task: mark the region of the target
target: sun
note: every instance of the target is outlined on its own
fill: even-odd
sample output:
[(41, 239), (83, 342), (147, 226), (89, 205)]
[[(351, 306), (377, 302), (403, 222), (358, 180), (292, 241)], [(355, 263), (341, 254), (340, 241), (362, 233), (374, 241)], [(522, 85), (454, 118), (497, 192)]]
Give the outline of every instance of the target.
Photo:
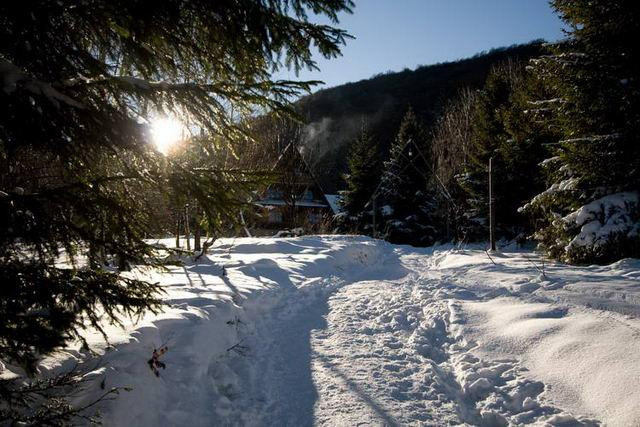
[(183, 124), (179, 121), (172, 117), (161, 117), (151, 121), (151, 134), (152, 140), (158, 151), (166, 155), (171, 149), (175, 145), (184, 139), (186, 130)]

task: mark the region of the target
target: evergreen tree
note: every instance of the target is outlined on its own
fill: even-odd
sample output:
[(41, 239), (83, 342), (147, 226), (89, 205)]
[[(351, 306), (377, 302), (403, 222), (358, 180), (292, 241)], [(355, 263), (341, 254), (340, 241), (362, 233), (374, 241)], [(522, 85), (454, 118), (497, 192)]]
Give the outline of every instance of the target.
[(539, 162), (544, 159), (544, 144), (549, 142), (549, 131), (538, 125), (534, 116), (530, 114), (529, 93), (538, 93), (538, 86), (535, 79), (524, 70), (520, 63), (509, 61), (494, 68), (490, 74), (484, 87), (477, 98), (472, 121), (472, 141), (469, 158), (462, 184), (467, 194), (466, 200), (469, 238), (485, 238), (488, 234), (488, 168), (489, 158), (493, 158), (493, 184), (497, 234), (507, 237), (511, 237), (531, 230), (524, 218), (519, 212), (519, 208), (541, 189), (542, 179)]
[(512, 90), (511, 72), (509, 64), (492, 68), (483, 88), (478, 95), (473, 113), (472, 130), (472, 143), (470, 150), (469, 160), (461, 183), (467, 194), (467, 207), (466, 218), (468, 222), (466, 235), (472, 239), (483, 238), (488, 235), (489, 220), (488, 215), (488, 165), (490, 157), (494, 159), (494, 193), (499, 196), (494, 199), (497, 212), (503, 211), (500, 201), (500, 196), (505, 194), (505, 190), (502, 186), (505, 168), (498, 158), (498, 150), (509, 138), (504, 128), (502, 115), (507, 107)]
[(382, 216), (385, 223), (386, 238), (395, 243), (407, 243), (417, 245), (428, 245), (433, 243), (436, 238), (436, 229), (433, 219), (434, 200), (433, 195), (429, 188), (429, 183), (432, 170), (430, 157), (431, 153), (430, 140), (426, 132), (417, 119), (413, 111), (409, 109), (403, 118), (397, 135), (389, 153), (389, 159), (384, 162), (384, 166), (379, 196)]
[[(250, 115), (256, 109), (288, 112), (287, 99), (310, 88), (310, 82), (273, 81), (269, 74), (280, 67), (315, 68), (311, 48), (312, 44), (326, 57), (336, 56), (347, 35), (341, 30), (307, 21), (307, 12), (324, 15), (336, 23), (337, 13), (350, 9), (350, 0), (233, 0), (220, 2), (111, 0), (71, 0), (67, 1), (3, 2), (0, 6), (0, 244), (0, 357), (4, 362), (19, 363), (32, 373), (38, 357), (64, 344), (65, 340), (81, 338), (80, 331), (90, 324), (100, 329), (102, 322), (118, 322), (118, 316), (158, 309), (157, 286), (100, 268), (95, 261), (85, 266), (79, 257), (86, 253), (114, 255), (121, 270), (132, 264), (151, 264), (155, 254), (143, 239), (158, 231), (156, 213), (148, 208), (141, 194), (163, 194), (167, 188), (196, 199), (211, 223), (227, 215), (237, 217), (236, 205), (249, 199), (252, 178), (243, 171), (212, 167), (193, 167), (169, 156), (163, 157), (149, 145), (148, 126), (144, 123), (150, 114), (173, 114), (222, 144), (229, 144), (246, 134), (240, 114)], [(212, 158), (221, 146), (210, 143), (206, 149)], [(66, 267), (57, 263), (64, 254), (70, 263)]]
[(360, 133), (351, 145), (348, 160), (349, 172), (343, 176), (348, 188), (341, 192), (342, 197), (341, 202), (344, 216), (341, 220), (341, 227), (346, 230), (353, 228), (361, 231), (370, 229), (372, 208), (371, 199), (378, 186), (381, 163), (380, 156), (376, 142), (369, 133), (365, 122), (363, 121)]
[(541, 219), (542, 225), (537, 234), (543, 248), (555, 257), (573, 262), (604, 262), (626, 256), (640, 256), (640, 202), (638, 192), (640, 185), (640, 144), (636, 141), (640, 130), (640, 54), (640, 47), (637, 42), (640, 35), (640, 3), (630, 0), (613, 2), (604, 0), (554, 0), (552, 5), (568, 26), (568, 40), (556, 46), (551, 53), (534, 62), (534, 71), (554, 95), (536, 100), (535, 104), (549, 111), (548, 126), (555, 127), (560, 135), (553, 157), (545, 161), (550, 187), (532, 200), (526, 209)]

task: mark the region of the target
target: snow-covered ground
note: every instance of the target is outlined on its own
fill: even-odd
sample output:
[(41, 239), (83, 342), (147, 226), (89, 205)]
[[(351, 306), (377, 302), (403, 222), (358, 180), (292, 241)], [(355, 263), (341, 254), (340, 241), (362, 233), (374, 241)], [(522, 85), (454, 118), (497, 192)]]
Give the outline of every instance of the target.
[[(99, 359), (73, 348), (45, 360), (42, 369), (58, 370), (80, 360), (105, 387), (132, 386), (132, 390), (102, 404), (105, 425), (292, 425), (517, 425), (531, 423), (541, 425), (640, 425), (640, 260), (624, 260), (609, 266), (575, 267), (543, 262), (531, 252), (506, 251), (489, 256), (482, 250), (457, 250), (446, 247), (423, 249), (392, 245), (363, 237), (322, 236), (285, 239), (230, 239), (219, 242), (202, 262), (149, 274), (166, 289), (167, 311), (158, 315), (150, 315), (123, 331), (109, 327), (111, 346), (105, 346), (98, 334), (88, 334)], [(161, 358), (168, 365), (156, 378), (146, 364), (154, 348), (166, 343), (170, 350)], [(79, 404), (92, 398), (87, 394), (76, 397)]]

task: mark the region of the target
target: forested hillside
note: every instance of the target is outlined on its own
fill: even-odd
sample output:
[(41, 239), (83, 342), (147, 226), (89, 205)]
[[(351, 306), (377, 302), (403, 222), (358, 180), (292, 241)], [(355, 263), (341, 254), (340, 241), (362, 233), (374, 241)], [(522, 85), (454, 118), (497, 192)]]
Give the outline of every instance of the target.
[(509, 58), (523, 60), (539, 55), (542, 49), (542, 41), (536, 41), (528, 44), (496, 49), (463, 60), (420, 67), (414, 70), (406, 69), (400, 72), (390, 72), (377, 75), (369, 79), (322, 90), (301, 99), (297, 104), (298, 109), (308, 123), (306, 130), (307, 146), (311, 151), (318, 177), (327, 193), (345, 188), (341, 176), (346, 170), (349, 144), (357, 135), (364, 119), (382, 152), (387, 152), (397, 132), (404, 114), (410, 106), (425, 128), (430, 129), (440, 114), (444, 104), (462, 88), (481, 88), (492, 66)]
[[(575, 263), (609, 262), (640, 254), (640, 150), (637, 141), (640, 125), (640, 105), (636, 42), (640, 28), (637, 19), (640, 7), (634, 2), (555, 0), (551, 4), (569, 29), (565, 40), (551, 45), (531, 44), (492, 54), (495, 61), (488, 64), (488, 74), (475, 64), (476, 76), (487, 75), (478, 89), (471, 78), (463, 79), (459, 63), (435, 67), (443, 85), (430, 88), (436, 95), (424, 97), (421, 104), (396, 103), (394, 108), (385, 106), (383, 94), (375, 93), (383, 107), (361, 131), (375, 141), (349, 151), (344, 202), (343, 229), (381, 237), (395, 243), (430, 245), (441, 240), (470, 241), (490, 240), (495, 249), (495, 237), (523, 241), (534, 237), (540, 248), (553, 258)], [(371, 165), (364, 154), (374, 146), (383, 159), (381, 165)], [(426, 93), (425, 84), (413, 86), (415, 100)], [(394, 120), (397, 113), (405, 114), (400, 127)], [(444, 108), (440, 108), (447, 92), (451, 95)], [(390, 137), (388, 128), (397, 129), (394, 139)], [(542, 52), (527, 58), (525, 53), (535, 54), (536, 48)], [(373, 95), (368, 105), (374, 106)]]

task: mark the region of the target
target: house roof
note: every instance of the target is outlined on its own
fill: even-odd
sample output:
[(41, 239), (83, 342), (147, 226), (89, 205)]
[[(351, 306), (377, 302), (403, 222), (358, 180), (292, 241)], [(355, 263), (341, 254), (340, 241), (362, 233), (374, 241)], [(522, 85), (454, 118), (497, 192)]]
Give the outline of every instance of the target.
[[(299, 207), (310, 207), (325, 208), (329, 208), (331, 205), (316, 201), (296, 201), (295, 205)], [(257, 205), (264, 206), (283, 206), (287, 204), (281, 199), (264, 199), (256, 202)]]
[(336, 194), (324, 194), (325, 198), (329, 204), (329, 205), (333, 212), (336, 215), (340, 213), (342, 209), (339, 203), (341, 199), (341, 196)]
[[(306, 183), (298, 183), (301, 185), (306, 185), (307, 189), (315, 188), (314, 195), (314, 200), (296, 200), (295, 205), (301, 207), (306, 207), (329, 208), (335, 212), (330, 202), (326, 197), (319, 183), (315, 177), (310, 167), (296, 145), (290, 142), (285, 148), (274, 165), (272, 170), (277, 170), (280, 165), (283, 161), (287, 152), (292, 151), (299, 161), (310, 182)], [(269, 197), (267, 193), (263, 199), (255, 202), (257, 205), (268, 206), (280, 206), (287, 205), (285, 201), (279, 198)], [(270, 185), (269, 188), (278, 188), (278, 183)]]

